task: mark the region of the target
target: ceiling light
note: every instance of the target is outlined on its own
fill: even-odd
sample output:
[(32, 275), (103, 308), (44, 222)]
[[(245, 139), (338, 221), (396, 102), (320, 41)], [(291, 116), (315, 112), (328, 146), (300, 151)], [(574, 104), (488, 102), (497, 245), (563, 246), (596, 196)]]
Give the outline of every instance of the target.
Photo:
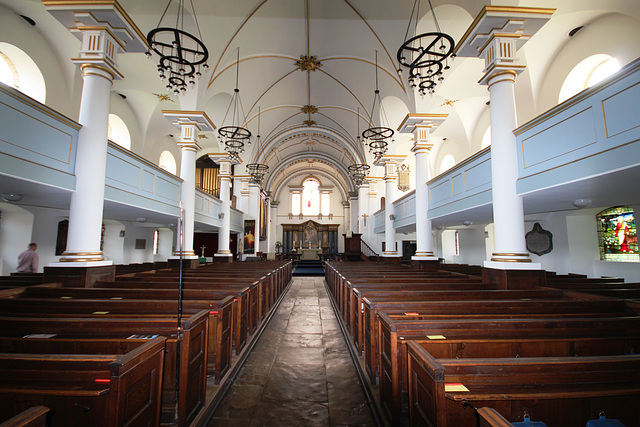
[(575, 207), (582, 208), (586, 207), (592, 204), (592, 199), (580, 198), (575, 200), (572, 203)]
[(2, 193), (1, 195), (2, 199), (8, 202), (15, 202), (19, 201), (24, 197), (20, 194), (14, 193)]

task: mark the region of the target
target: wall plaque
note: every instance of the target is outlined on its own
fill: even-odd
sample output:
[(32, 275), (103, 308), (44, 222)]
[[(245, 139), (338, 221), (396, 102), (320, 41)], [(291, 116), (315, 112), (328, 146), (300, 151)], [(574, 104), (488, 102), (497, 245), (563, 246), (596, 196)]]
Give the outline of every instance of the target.
[(553, 250), (553, 238), (552, 233), (547, 230), (544, 230), (539, 223), (535, 223), (532, 230), (525, 235), (527, 251), (539, 256), (549, 253)]

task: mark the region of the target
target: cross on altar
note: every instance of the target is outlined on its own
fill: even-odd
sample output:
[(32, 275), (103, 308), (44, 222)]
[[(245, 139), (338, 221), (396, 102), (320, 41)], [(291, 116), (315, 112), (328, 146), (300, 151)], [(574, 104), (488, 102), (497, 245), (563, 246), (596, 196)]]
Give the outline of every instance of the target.
[(200, 249), (201, 249), (201, 257), (205, 258), (203, 257), (205, 257), (204, 252), (204, 251), (206, 247), (205, 245), (202, 245)]
[(364, 226), (368, 225), (367, 224), (367, 219), (368, 215), (367, 214), (363, 214), (362, 216), (364, 219)]

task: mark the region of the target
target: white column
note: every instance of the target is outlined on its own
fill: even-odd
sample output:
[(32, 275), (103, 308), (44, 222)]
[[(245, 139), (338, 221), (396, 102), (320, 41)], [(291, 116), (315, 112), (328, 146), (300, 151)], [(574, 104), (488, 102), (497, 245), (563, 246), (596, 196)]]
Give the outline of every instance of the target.
[(268, 192), (265, 202), (265, 216), (266, 226), (265, 228), (266, 232), (266, 236), (265, 249), (263, 252), (267, 253), (271, 252), (271, 248), (274, 247), (274, 241), (271, 234), (271, 210), (270, 206), (271, 198), (270, 194)]
[(208, 155), (210, 159), (219, 165), (221, 212), (220, 210), (219, 217), (221, 225), (218, 232), (218, 249), (214, 257), (224, 262), (221, 258), (228, 258), (227, 261), (230, 261), (233, 255), (230, 251), (231, 205), (231, 185), (233, 177), (232, 174), (232, 165), (237, 163), (229, 158), (226, 153), (213, 153)]
[(353, 233), (357, 233), (358, 225), (359, 209), (358, 192), (354, 193), (350, 193), (349, 197), (350, 209), (349, 232)]
[(523, 45), (549, 20), (555, 9), (509, 6), (492, 6), (484, 7), (456, 47), (457, 55), (464, 57), (482, 57), (485, 61), (485, 73), (479, 84), (488, 86), (490, 97), (491, 150), (493, 213), (495, 236), (495, 250), (490, 261), (485, 261), (484, 266), (489, 268), (505, 270), (540, 270), (540, 264), (532, 264), (525, 246), (524, 213), (522, 199), (517, 193), (518, 163), (516, 139), (513, 132), (517, 125), (514, 87), (517, 75), (525, 70), (526, 66), (519, 59), (516, 54)]
[(351, 232), (350, 220), (351, 218), (350, 209), (350, 205), (349, 201), (344, 201), (343, 203), (342, 201), (343, 211), (344, 231), (348, 236)]
[(252, 214), (255, 219), (254, 240), (254, 250), (253, 255), (257, 256), (258, 252), (260, 252), (260, 190), (261, 192), (260, 186), (256, 184), (250, 183), (249, 186), (249, 202), (251, 207), (249, 211), (251, 216)]
[(365, 235), (366, 233), (367, 227), (372, 219), (369, 216), (369, 191), (370, 183), (366, 182), (359, 186), (358, 191), (358, 215), (357, 228), (353, 231), (360, 234)]
[(275, 242), (279, 241), (283, 243), (282, 235), (278, 234), (278, 208), (281, 201), (270, 200), (270, 217), (269, 230), (270, 242), (269, 251), (274, 250), (272, 251), (276, 252)]
[(79, 132), (75, 174), (76, 180), (76, 190), (71, 196), (67, 245), (60, 262), (74, 262), (74, 265), (110, 265), (112, 261), (104, 261), (100, 247), (103, 215), (104, 194), (107, 154), (107, 134), (110, 103), (110, 90), (114, 75), (102, 68), (86, 64), (82, 66), (83, 76), (83, 88), (80, 109), (79, 121), (82, 126)]
[(71, 195), (67, 246), (59, 263), (53, 263), (49, 266), (88, 267), (111, 265), (112, 261), (105, 261), (100, 247), (102, 230), (105, 177), (106, 172), (108, 115), (110, 111), (110, 91), (113, 80), (124, 78), (117, 70), (117, 54), (124, 52), (146, 52), (146, 40), (129, 16), (115, 4), (92, 4), (88, 2), (47, 2), (46, 8), (49, 13), (81, 40), (82, 44), (77, 57), (71, 60), (82, 69), (83, 84), (79, 116), (79, 123), (83, 126), (79, 132), (75, 164), (76, 191)]
[(516, 185), (518, 176), (516, 138), (512, 131), (517, 127), (514, 86), (516, 76), (516, 72), (503, 72), (491, 77), (488, 82), (490, 95), (491, 133), (493, 215), (495, 227), (495, 251), (492, 255), (491, 261), (498, 262), (519, 262), (530, 263), (529, 254), (526, 249), (523, 204), (522, 199), (517, 193)]
[(395, 200), (395, 190), (397, 175), (394, 170), (394, 173), (385, 173), (385, 245), (386, 249), (382, 255), (386, 257), (397, 257), (398, 253), (396, 249), (396, 235), (394, 225), (395, 217), (393, 207), (393, 200)]
[[(182, 131), (178, 144), (181, 148), (181, 160), (180, 177), (183, 181), (181, 188), (181, 203), (183, 210), (184, 222), (183, 259), (197, 259), (193, 246), (195, 223), (195, 187), (196, 183), (195, 174), (196, 152), (201, 149), (198, 143), (198, 132), (203, 131), (212, 131), (215, 127), (204, 111), (162, 110), (163, 115)], [(179, 243), (172, 259), (180, 258)]]
[(399, 128), (402, 133), (412, 133), (414, 138), (414, 144), (411, 150), (415, 156), (415, 174), (416, 182), (415, 187), (416, 213), (416, 233), (417, 247), (416, 254), (411, 258), (415, 260), (423, 260), (432, 261), (437, 259), (433, 251), (432, 226), (429, 216), (429, 196), (427, 183), (430, 178), (429, 169), (429, 152), (433, 145), (431, 141), (431, 132), (447, 118), (448, 114), (409, 114)]
[(229, 243), (230, 237), (230, 224), (231, 210), (230, 191), (231, 175), (221, 175), (220, 178), (221, 183), (220, 192), (220, 198), (222, 203), (221, 212), (222, 218), (218, 238), (218, 250), (215, 255), (217, 257), (231, 257), (230, 247)]
[[(183, 180), (181, 188), (181, 202), (183, 209), (184, 230), (183, 251), (183, 258), (198, 258), (194, 252), (193, 245), (195, 222), (195, 171), (196, 153), (199, 148), (196, 144), (190, 143), (186, 141), (182, 141), (178, 143), (181, 147), (181, 159), (180, 178)], [(176, 248), (176, 252), (174, 252), (174, 256), (180, 256), (179, 248)], [(186, 130), (186, 125), (182, 131)]]

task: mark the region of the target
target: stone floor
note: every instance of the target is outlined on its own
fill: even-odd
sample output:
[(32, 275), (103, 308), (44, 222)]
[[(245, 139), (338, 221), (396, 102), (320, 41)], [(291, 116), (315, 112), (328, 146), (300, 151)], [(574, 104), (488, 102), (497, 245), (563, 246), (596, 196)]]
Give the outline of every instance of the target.
[(211, 419), (209, 426), (375, 426), (367, 404), (353, 364), (325, 289), (323, 277), (294, 277), (292, 285), (240, 372), (234, 384)]

